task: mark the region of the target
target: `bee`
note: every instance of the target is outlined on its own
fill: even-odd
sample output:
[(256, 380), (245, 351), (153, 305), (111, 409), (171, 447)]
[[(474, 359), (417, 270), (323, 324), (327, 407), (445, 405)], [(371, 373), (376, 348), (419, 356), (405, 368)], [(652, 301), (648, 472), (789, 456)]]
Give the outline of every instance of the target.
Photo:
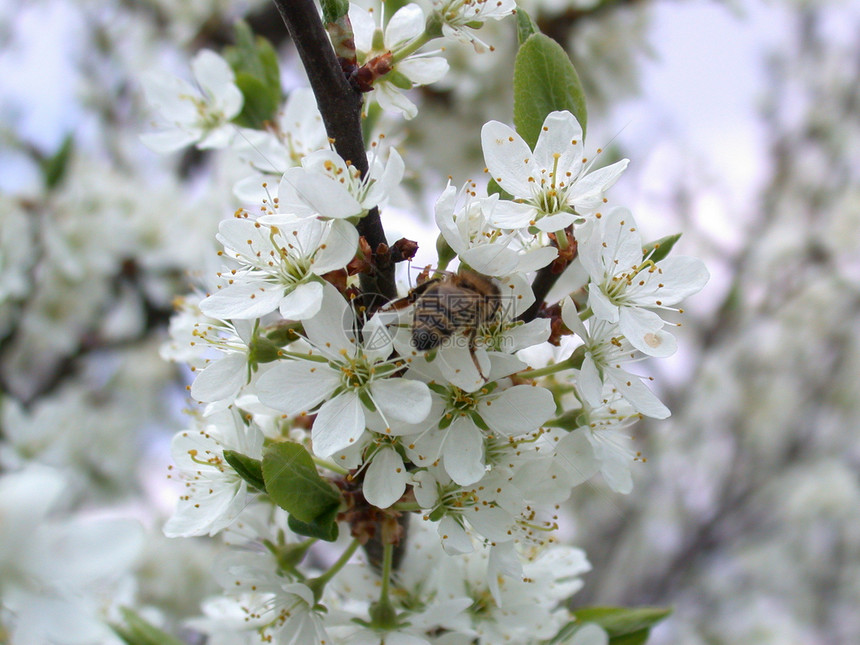
[(482, 325), (491, 321), (501, 309), (501, 290), (491, 278), (473, 271), (461, 268), (457, 273), (446, 272), (443, 276), (430, 278), (421, 283), (405, 298), (390, 305), (393, 309), (415, 304), (411, 332), (411, 344), (416, 350), (425, 351), (436, 349), (447, 339), (459, 333), (468, 338), (470, 355), (481, 377), (485, 378), (475, 355), (477, 332)]

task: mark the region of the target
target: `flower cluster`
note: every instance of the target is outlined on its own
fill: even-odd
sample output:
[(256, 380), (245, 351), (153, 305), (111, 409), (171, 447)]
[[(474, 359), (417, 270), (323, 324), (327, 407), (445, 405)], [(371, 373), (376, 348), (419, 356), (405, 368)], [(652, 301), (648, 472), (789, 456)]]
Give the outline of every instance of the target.
[[(670, 248), (645, 244), (629, 210), (608, 205), (606, 194), (627, 167), (627, 159), (600, 168), (584, 153), (583, 128), (569, 110), (548, 113), (533, 149), (514, 129), (493, 120), (480, 133), (487, 171), (500, 190), (489, 195), (473, 181), (460, 190), (449, 184), (436, 201), (438, 259), (401, 298), (369, 298), (359, 285), (376, 274), (376, 252), (359, 233), (363, 219), (392, 199), (405, 172), (398, 150), (375, 143), (365, 174), (310, 135), (301, 146), (274, 135), (285, 151), (262, 172), (280, 176), (256, 213), (242, 209), (219, 226), (220, 266), (211, 294), (187, 297), (164, 354), (190, 363), (196, 374), (189, 393), (206, 407), (174, 441), (175, 476), (186, 483), (180, 502), (165, 531), (174, 537), (224, 533), (233, 544), (265, 546), (236, 553), (219, 567), (226, 593), (209, 604), (195, 626), (206, 633), (293, 643), (540, 643), (556, 637), (573, 618), (563, 605), (589, 567), (583, 552), (558, 544), (559, 508), (574, 488), (599, 472), (615, 491), (630, 492), (635, 455), (624, 429), (643, 415), (663, 419), (670, 413), (632, 364), (648, 357), (666, 357), (676, 348), (663, 316), (704, 285), (708, 276), (700, 260), (667, 256)], [(429, 38), (422, 8), (411, 3), (368, 32), (373, 16), (354, 6), (349, 14), (361, 65), (387, 55), (389, 71), (373, 81), (377, 102), (415, 116), (401, 90), (445, 73), (444, 59), (413, 56)], [(437, 2), (443, 33), (481, 45), (468, 30), (511, 11), (513, 3), (486, 4)], [(537, 302), (531, 286), (536, 271), (548, 271), (576, 265), (584, 280), (557, 304)], [(341, 557), (328, 568), (304, 558), (318, 539), (341, 545)], [(288, 109), (295, 124), (319, 124), (318, 113), (306, 100), (291, 98)], [(585, 626), (567, 643), (605, 643), (603, 630)], [(197, 145), (211, 145), (211, 133)], [(395, 568), (395, 548), (403, 558)]]

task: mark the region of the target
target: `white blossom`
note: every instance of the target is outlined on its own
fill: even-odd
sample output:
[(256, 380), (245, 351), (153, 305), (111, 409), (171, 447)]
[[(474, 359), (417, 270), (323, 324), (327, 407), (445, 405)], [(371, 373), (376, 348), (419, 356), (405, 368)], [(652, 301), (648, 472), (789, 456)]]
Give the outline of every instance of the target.
[(246, 505), (249, 490), (246, 482), (224, 459), (224, 450), (231, 450), (255, 459), (261, 459), (263, 436), (254, 423), (247, 425), (238, 419), (233, 411), (225, 411), (214, 417), (209, 417), (207, 425), (177, 433), (172, 441), (171, 450), (180, 481), (185, 484), (175, 511), (164, 527), (164, 533), (169, 537), (184, 537), (207, 534), (214, 535), (234, 522)]
[(194, 76), (202, 92), (182, 79), (156, 73), (150, 73), (144, 77), (143, 85), (148, 101), (160, 112), (166, 127), (158, 132), (142, 135), (143, 142), (158, 153), (170, 153), (195, 142), (199, 148), (222, 148), (228, 145), (235, 132), (234, 126), (229, 122), (242, 110), (243, 95), (235, 84), (234, 73), (225, 60), (211, 50), (202, 50), (192, 61), (191, 65)]
[(709, 275), (700, 259), (681, 256), (670, 256), (656, 263), (643, 256), (641, 235), (629, 210), (615, 207), (592, 224), (586, 234), (580, 237), (579, 258), (591, 278), (588, 303), (596, 318), (618, 324), (620, 330), (635, 348), (649, 355), (661, 357), (671, 355), (676, 349), (675, 338), (661, 330), (665, 322), (653, 310), (674, 310), (672, 306), (703, 289)]
[(533, 153), (525, 141), (510, 127), (497, 121), (490, 121), (483, 126), (481, 136), (485, 162), (491, 177), (508, 193), (513, 196), (514, 201), (500, 201), (496, 206), (491, 219), (492, 224), (504, 228), (524, 228), (533, 226), (544, 232), (560, 231), (602, 206), (604, 194), (617, 180), (628, 164), (626, 159), (597, 170), (591, 170), (593, 163), (583, 156), (583, 131), (575, 117), (569, 112), (556, 111), (547, 115)]
[(429, 390), (423, 382), (394, 376), (399, 360), (388, 360), (392, 350), (390, 338), (383, 330), (375, 330), (370, 322), (363, 328), (364, 342), (356, 337), (354, 315), (348, 304), (332, 285), (326, 283), (322, 307), (316, 315), (304, 321), (305, 334), (311, 347), (308, 351), (278, 362), (257, 381), (259, 398), (264, 404), (291, 415), (303, 414), (315, 411), (312, 436), (314, 452), (322, 458), (349, 447), (365, 433), (367, 411), (379, 410), (390, 429), (393, 420), (416, 424), (424, 419), (430, 411), (431, 399)]
[(586, 401), (593, 406), (600, 406), (604, 400), (604, 384), (610, 385), (639, 412), (650, 417), (660, 419), (667, 418), (670, 414), (669, 410), (642, 382), (643, 377), (631, 374), (622, 367), (626, 363), (639, 362), (637, 351), (621, 333), (617, 325), (613, 325), (601, 320), (590, 319), (588, 330), (579, 318), (572, 300), (568, 298), (562, 304), (562, 318), (566, 326), (580, 336), (584, 342), (585, 355), (578, 380), (579, 389)]
[(119, 582), (134, 563), (143, 546), (143, 532), (136, 522), (121, 519), (88, 521), (59, 514), (60, 503), (67, 483), (57, 471), (40, 465), (32, 465), (24, 470), (0, 476), (0, 611), (4, 621), (4, 633), (10, 645), (102, 643), (117, 643), (107, 623), (111, 595), (119, 594)]
[(528, 273), (547, 265), (557, 257), (557, 249), (541, 245), (537, 237), (516, 229), (504, 230), (490, 223), (494, 209), (499, 200), (498, 195), (480, 198), (471, 196), (472, 185), (467, 184), (459, 193), (450, 183), (436, 202), (435, 211), (435, 220), (445, 241), (463, 262), (479, 273), (500, 278), (516, 273)]
[(322, 150), (309, 154), (302, 159), (301, 167), (290, 168), (284, 174), (278, 189), (278, 213), (265, 215), (258, 220), (264, 223), (281, 224), (286, 213), (288, 218), (321, 216), (332, 219), (342, 219), (365, 216), (371, 208), (384, 205), (403, 177), (404, 164), (397, 150), (391, 147), (385, 163), (375, 153), (371, 155), (368, 172), (361, 177), (357, 168), (345, 161), (334, 150)]
[(200, 309), (205, 315), (219, 319), (252, 319), (262, 317), (277, 309), (284, 319), (298, 320), (311, 317), (319, 311), (323, 294), (322, 275), (345, 265), (353, 258), (358, 242), (357, 232), (351, 224), (341, 221), (322, 221), (314, 217), (281, 219), (278, 225), (263, 223), (243, 217), (221, 221), (217, 238), (224, 246), (224, 255), (238, 264), (237, 269), (223, 271), (218, 275), (229, 284), (200, 302)]
[(476, 36), (473, 30), (480, 28), (488, 20), (499, 20), (513, 13), (516, 8), (516, 0), (433, 0), (434, 7), (442, 21), (442, 30), (444, 35), (473, 45), (476, 52), (484, 52), (489, 47)]
[(348, 14), (353, 27), (356, 49), (360, 53), (359, 64), (365, 64), (377, 57), (383, 57), (386, 61), (383, 65), (388, 68), (385, 74), (373, 80), (373, 89), (365, 100), (365, 107), (375, 100), (384, 110), (400, 112), (407, 120), (417, 116), (417, 106), (404, 95), (404, 89), (435, 83), (448, 72), (448, 63), (444, 58), (427, 54), (410, 54), (401, 59), (399, 55), (421, 37), (425, 28), (425, 18), (423, 10), (418, 4), (410, 3), (397, 10), (384, 27), (381, 51), (373, 48), (377, 26), (376, 20), (373, 14), (352, 3)]

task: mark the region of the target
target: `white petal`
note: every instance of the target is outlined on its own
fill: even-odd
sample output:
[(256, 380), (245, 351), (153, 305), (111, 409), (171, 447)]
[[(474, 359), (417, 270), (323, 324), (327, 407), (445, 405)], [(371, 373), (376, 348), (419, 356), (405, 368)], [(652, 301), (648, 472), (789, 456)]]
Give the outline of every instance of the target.
[(546, 115), (534, 152), (535, 163), (540, 167), (549, 170), (556, 169), (561, 177), (570, 169), (574, 170), (574, 178), (578, 172), (583, 154), (583, 133), (582, 128), (573, 114), (567, 111), (556, 111)]
[(161, 154), (169, 154), (187, 146), (196, 141), (199, 137), (199, 133), (187, 131), (182, 129), (174, 129), (151, 133), (142, 134), (140, 137), (141, 141), (149, 148), (155, 152)]
[(450, 555), (464, 554), (472, 552), (474, 549), (472, 542), (465, 530), (451, 516), (445, 516), (440, 520), (438, 528), (438, 533), (442, 541), (442, 545), (446, 553)]
[(561, 312), (562, 320), (567, 328), (584, 340), (588, 338), (588, 333), (583, 323), (579, 317), (576, 306), (571, 297), (566, 297), (562, 302)]
[(148, 73), (143, 75), (142, 84), (148, 102), (160, 112), (170, 123), (178, 125), (189, 125), (195, 123), (198, 117), (197, 109), (193, 100), (188, 100), (192, 97), (199, 97), (199, 92), (189, 83), (181, 79), (167, 75)]
[(367, 501), (379, 508), (387, 508), (399, 500), (404, 493), (409, 475), (400, 456), (395, 449), (386, 446), (376, 454), (366, 472), (362, 490)]
[(371, 397), (384, 413), (396, 419), (410, 423), (419, 423), (427, 417), (430, 410), (432, 401), (430, 391), (427, 385), (420, 381), (401, 378), (391, 378), (372, 381), (370, 388)]
[[(302, 168), (290, 168), (284, 175), (281, 187), (286, 183), (290, 185), (301, 201), (299, 205), (304, 205), (322, 216), (332, 218), (345, 218), (359, 215), (364, 212), (364, 208), (356, 200), (344, 186), (325, 175)], [(283, 211), (288, 211), (293, 204), (287, 202), (288, 192), (279, 188), (279, 208)]]
[(600, 468), (600, 462), (596, 459), (593, 448), (586, 435), (587, 429), (582, 429), (571, 432), (562, 438), (555, 447), (555, 454), (560, 465), (571, 473), (572, 478), (569, 485), (576, 486), (590, 479)]
[(485, 475), (484, 454), (484, 441), (483, 434), (469, 418), (465, 417), (454, 421), (449, 428), (444, 447), (444, 464), (445, 470), (454, 482), (462, 486), (466, 486), (475, 483)]
[(581, 626), (574, 634), (572, 640), (568, 641), (566, 645), (608, 645), (609, 641), (607, 633), (599, 626), (593, 623), (588, 623)]
[(227, 147), (231, 143), (236, 133), (233, 124), (225, 124), (221, 126), (207, 130), (205, 135), (198, 141), (197, 147), (201, 149), (217, 149)]
[(501, 244), (485, 244), (464, 251), (461, 255), (461, 259), (477, 272), (491, 276), (506, 276), (518, 269), (521, 257), (516, 251)]
[(115, 579), (134, 563), (144, 544), (144, 532), (138, 521), (119, 519), (94, 521), (77, 519), (50, 528), (50, 532), (47, 557), (41, 562), (46, 580), (69, 589), (81, 589), (100, 581)]
[(354, 314), (346, 301), (337, 289), (331, 284), (326, 281), (323, 285), (323, 299), (319, 312), (312, 317), (304, 321), (304, 330), (309, 341), (327, 356), (336, 360), (341, 360), (340, 350), (346, 350), (349, 355), (354, 355), (355, 347), (352, 329), (354, 322)]
[(522, 273), (526, 273), (540, 269), (555, 260), (558, 255), (558, 250), (553, 247), (540, 247), (526, 252), (520, 255), (519, 265), (516, 270)]
[(482, 386), (486, 382), (477, 369), (468, 346), (460, 346), (462, 343), (452, 343), (441, 346), (437, 352), (436, 361), (445, 379), (452, 384), (467, 392), (473, 392)]
[(289, 360), (277, 364), (261, 376), (256, 383), (257, 393), (261, 402), (274, 409), (292, 415), (313, 410), (315, 406), (330, 396), (340, 384), (340, 373), (322, 363), (300, 360)]
[(656, 313), (635, 307), (620, 307), (619, 329), (635, 348), (650, 356), (661, 357), (668, 357), (676, 351), (677, 345), (674, 336), (662, 330), (664, 322)]
[(247, 358), (246, 354), (242, 352), (232, 352), (211, 363), (203, 370), (198, 372), (190, 390), (191, 396), (198, 401), (208, 403), (222, 400), (233, 396), (246, 382), (248, 377)]
[(415, 473), (411, 476), (411, 482), (416, 500), (420, 507), (426, 509), (434, 508), (438, 500), (437, 479), (428, 471), (422, 470)]
[(413, 57), (406, 59), (397, 65), (397, 70), (404, 74), (408, 78), (416, 85), (428, 85), (434, 83), (444, 77), (450, 67), (446, 59), (439, 57)]
[[(599, 229), (602, 233), (602, 241), (588, 246), (595, 246), (599, 249), (601, 269), (600, 273), (593, 275), (594, 280), (603, 281), (603, 272), (607, 275), (612, 275), (620, 271), (626, 271), (640, 265), (643, 260), (643, 245), (641, 235), (631, 212), (626, 208), (614, 208), (603, 217)], [(601, 238), (600, 234), (595, 234), (594, 238)]]
[(360, 438), (365, 429), (365, 418), (362, 404), (356, 393), (352, 391), (347, 391), (324, 403), (319, 410), (312, 429), (312, 440), (314, 453), (321, 458), (327, 458), (332, 454), (348, 447)]
[(612, 323), (617, 323), (619, 316), (619, 307), (611, 302), (595, 282), (591, 282), (588, 287), (589, 295), (588, 304), (592, 309), (596, 318)]
[[(190, 63), (195, 78), (203, 90), (220, 106), (227, 106), (236, 110), (236, 102), (235, 91), (239, 91), (234, 84), (234, 74), (228, 63), (221, 56), (210, 50), (201, 50)], [(242, 96), (239, 92), (238, 108), (242, 103)], [(228, 118), (234, 116), (237, 111), (232, 114), (227, 114)]]
[(393, 350), (393, 338), (397, 330), (387, 313), (377, 313), (365, 325), (362, 330), (362, 348), (365, 355), (372, 362), (380, 361), (388, 358)]
[(499, 579), (501, 575), (517, 578), (521, 578), (523, 573), (522, 565), (513, 545), (513, 541), (507, 541), (491, 546), (487, 570), (487, 583), (497, 605), (502, 607), (502, 598), (499, 587)]
[(213, 536), (234, 522), (246, 504), (247, 485), (243, 482), (237, 481), (231, 486), (213, 486), (207, 494), (200, 494), (180, 499), (173, 514), (164, 525), (163, 532), (168, 537), (187, 537), (205, 535)]
[(520, 371), (526, 368), (527, 364), (515, 356), (499, 352), (487, 352), (491, 362), (491, 367), (489, 371), (485, 373), (489, 382), (495, 381)]
[(675, 304), (683, 299), (700, 291), (705, 285), (709, 278), (709, 274), (703, 262), (697, 258), (682, 256), (673, 256), (663, 260), (657, 265), (663, 273), (661, 281), (664, 285), (659, 292), (662, 305), (670, 305)]
[(498, 432), (508, 436), (521, 435), (535, 430), (553, 415), (555, 409), (555, 405), (551, 392), (545, 388), (528, 385), (517, 385), (502, 392), (498, 397), (482, 401), (477, 410), (486, 423), (494, 432)]
[(506, 332), (504, 350), (510, 352), (515, 352), (525, 348), (545, 342), (549, 337), (551, 333), (551, 323), (549, 319), (544, 319), (538, 318), (525, 324), (519, 325)]
[(312, 317), (318, 313), (322, 304), (323, 296), (323, 284), (314, 280), (306, 283), (299, 284), (289, 293), (281, 299), (279, 310), (282, 317), (289, 320), (303, 320)]
[(558, 212), (548, 215), (546, 215), (537, 220), (535, 224), (536, 228), (547, 233), (556, 232), (566, 228), (580, 219), (580, 216), (567, 212)]
[(494, 226), (505, 229), (516, 229), (528, 227), (533, 220), (537, 219), (538, 211), (533, 205), (505, 200), (500, 200), (489, 216), (489, 222)]
[(596, 407), (600, 405), (602, 400), (603, 386), (603, 380), (590, 352), (586, 354), (581, 367), (580, 376), (578, 383), (579, 389), (585, 399), (591, 406)]
[(482, 126), (481, 139), (485, 162), (493, 179), (506, 191), (516, 197), (532, 197), (532, 187), (528, 177), (539, 180), (539, 173), (532, 159), (532, 152), (524, 140), (510, 127), (497, 121), (491, 121)]
[(283, 297), (284, 289), (282, 285), (273, 284), (259, 280), (246, 280), (239, 278), (235, 282), (205, 298), (200, 304), (200, 310), (204, 315), (221, 320), (240, 319), (250, 320), (262, 317), (277, 309)]
[(604, 373), (623, 397), (639, 412), (646, 416), (658, 419), (663, 419), (670, 416), (670, 411), (649, 388), (644, 385), (638, 376), (632, 375), (623, 370), (606, 368)]
[(629, 494), (633, 488), (633, 483), (629, 463), (625, 463), (617, 459), (603, 461), (601, 468), (601, 472), (605, 480), (612, 490), (621, 494)]
[(274, 249), (269, 236), (271, 229), (267, 226), (259, 225), (255, 221), (243, 218), (231, 218), (220, 221), (216, 238), (224, 245), (226, 253), (232, 257), (235, 255), (246, 264), (256, 264), (260, 255), (266, 257)]
[(625, 159), (611, 165), (592, 172), (577, 181), (572, 191), (568, 195), (569, 204), (578, 209), (589, 209), (598, 208), (602, 205), (604, 193), (616, 182), (630, 161)]
[(405, 96), (404, 91), (389, 82), (377, 82), (373, 93), (373, 97), (383, 110), (388, 111), (401, 112), (406, 120), (411, 120), (417, 115), (418, 111), (417, 106)]
[(318, 252), (314, 258), (313, 271), (319, 275), (343, 267), (351, 261), (355, 254), (358, 244), (358, 232), (352, 224), (343, 220), (333, 220), (329, 223), (330, 229), (324, 242), (325, 247)]
[(513, 521), (511, 515), (500, 507), (488, 505), (477, 505), (468, 513), (467, 518), (474, 529), (489, 540), (502, 543), (510, 540), (509, 528)]
[(424, 13), (421, 7), (413, 2), (400, 8), (389, 20), (385, 30), (384, 39), (385, 47), (390, 50), (394, 49), (417, 37), (423, 32), (425, 24)]

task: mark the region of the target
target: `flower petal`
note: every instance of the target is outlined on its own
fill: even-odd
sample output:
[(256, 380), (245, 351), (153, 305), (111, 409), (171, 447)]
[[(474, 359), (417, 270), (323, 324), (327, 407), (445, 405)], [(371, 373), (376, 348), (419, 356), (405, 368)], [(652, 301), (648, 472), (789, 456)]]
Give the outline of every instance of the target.
[(409, 423), (418, 423), (424, 420), (430, 411), (432, 401), (430, 391), (427, 385), (420, 381), (401, 378), (389, 378), (371, 382), (370, 391), (373, 400), (385, 414), (402, 421)]
[(452, 555), (463, 554), (472, 552), (474, 548), (471, 540), (463, 527), (457, 523), (455, 519), (449, 516), (445, 516), (440, 520), (437, 531), (441, 539), (443, 548), (447, 554)]
[(355, 392), (347, 391), (324, 403), (319, 410), (312, 429), (312, 441), (314, 454), (322, 458), (327, 458), (334, 453), (348, 447), (360, 438), (365, 429), (365, 419), (363, 405)]
[(378, 508), (387, 508), (399, 500), (404, 493), (409, 474), (404, 466), (402, 459), (395, 449), (386, 446), (376, 454), (366, 472), (362, 490), (366, 500)]
[(445, 470), (454, 482), (462, 486), (466, 486), (477, 482), (484, 476), (486, 469), (484, 463), (484, 437), (480, 429), (467, 417), (462, 417), (452, 423), (449, 428), (443, 449), (444, 464)]
[(205, 298), (200, 304), (200, 310), (204, 315), (221, 320), (240, 319), (250, 320), (262, 317), (278, 308), (284, 296), (284, 289), (282, 285), (273, 284), (260, 280), (246, 280), (239, 278), (235, 282)]
[(490, 121), (482, 127), (481, 138), (485, 162), (492, 178), (506, 191), (515, 197), (532, 197), (532, 186), (528, 179), (538, 180), (539, 173), (532, 159), (532, 151), (523, 139), (510, 127), (497, 121)]
[(281, 299), (279, 307), (279, 312), (284, 319), (293, 320), (302, 320), (310, 318), (318, 313), (322, 304), (323, 296), (323, 284), (314, 280), (306, 283), (299, 284)]
[(551, 392), (543, 387), (527, 385), (518, 385), (503, 391), (498, 397), (487, 399), (481, 402), (478, 411), (482, 418), (493, 431), (509, 436), (525, 434), (538, 428), (555, 412), (555, 404)]
[(261, 402), (265, 405), (291, 415), (310, 411), (322, 401), (331, 396), (340, 383), (340, 373), (326, 365), (318, 362), (298, 360), (289, 360), (276, 365), (263, 374), (256, 382), (257, 393)]
[(197, 374), (190, 391), (192, 397), (198, 401), (206, 403), (214, 402), (231, 397), (245, 384), (248, 376), (247, 357), (244, 352), (231, 352), (209, 364), (209, 365)]
[(572, 177), (576, 177), (582, 165), (583, 147), (583, 133), (582, 128), (574, 115), (568, 111), (555, 111), (548, 114), (545, 119), (537, 142), (534, 151), (535, 162), (538, 167), (557, 172), (562, 177), (568, 170), (572, 170)]

